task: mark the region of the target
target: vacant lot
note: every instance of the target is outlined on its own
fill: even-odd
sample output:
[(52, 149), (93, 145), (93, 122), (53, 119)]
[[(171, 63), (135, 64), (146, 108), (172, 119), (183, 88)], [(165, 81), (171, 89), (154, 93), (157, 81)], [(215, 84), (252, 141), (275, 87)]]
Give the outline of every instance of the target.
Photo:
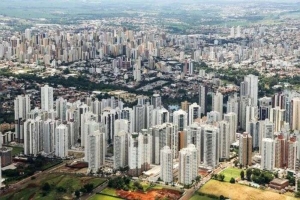
[[(22, 189), (17, 192), (10, 194), (5, 195), (5, 196), (0, 198), (2, 200), (12, 200), (16, 199), (20, 200), (35, 199), (70, 199), (75, 191), (78, 190), (88, 183), (93, 184), (94, 188), (105, 181), (104, 179), (91, 177), (82, 177), (73, 175), (53, 174), (46, 174), (39, 179), (29, 181)], [(42, 188), (45, 183), (48, 183), (50, 186), (45, 192)]]
[(225, 175), (225, 177), (224, 181), (229, 182), (231, 178), (237, 179), (236, 178), (240, 177), (240, 172), (243, 170), (236, 168), (228, 168), (223, 171), (221, 173)]
[(211, 180), (207, 183), (199, 190), (201, 193), (210, 194), (217, 196), (224, 195), (222, 196), (228, 197), (233, 200), (241, 200), (239, 199), (248, 200), (264, 200), (268, 199), (273, 200), (292, 200), (297, 199), (290, 196), (284, 195), (279, 194), (274, 192), (257, 189), (251, 187), (238, 184), (232, 184), (224, 182), (222, 182), (214, 180)]

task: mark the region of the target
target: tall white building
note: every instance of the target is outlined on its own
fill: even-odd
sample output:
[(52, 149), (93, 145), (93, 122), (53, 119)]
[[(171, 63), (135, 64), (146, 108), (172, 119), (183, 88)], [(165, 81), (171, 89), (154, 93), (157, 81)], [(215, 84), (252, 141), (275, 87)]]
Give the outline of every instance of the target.
[(49, 119), (45, 121), (43, 121), (43, 149), (46, 154), (49, 154), (54, 152), (55, 142), (55, 131), (57, 124), (54, 120)]
[(166, 108), (160, 107), (162, 108), (157, 108), (153, 110), (152, 119), (152, 124), (153, 126), (158, 125), (160, 125), (164, 123), (168, 123), (169, 121), (169, 114), (168, 110), (164, 109)]
[(173, 161), (172, 150), (167, 146), (165, 146), (160, 152), (160, 162), (161, 168), (160, 177), (162, 181), (166, 183), (170, 183), (173, 182)]
[(41, 87), (41, 109), (45, 111), (48, 111), (53, 109), (53, 88), (48, 86), (48, 85), (43, 86), (45, 87)]
[(244, 77), (244, 80), (241, 84), (241, 97), (244, 96), (249, 96), (247, 97), (251, 98), (251, 105), (256, 106), (257, 106), (258, 100), (258, 76), (256, 76), (251, 74)]
[(196, 145), (190, 144), (185, 148), (181, 149), (179, 153), (179, 161), (178, 180), (179, 182), (186, 185), (192, 184), (192, 182), (198, 175), (197, 154), (197, 150), (195, 146)]
[(66, 125), (64, 124), (60, 124), (57, 128), (56, 126), (55, 135), (55, 154), (57, 157), (64, 158), (68, 156), (68, 148), (69, 150), (68, 143), (68, 129)]
[(262, 140), (261, 157), (261, 169), (263, 169), (267, 170), (272, 171), (275, 165), (275, 143), (273, 139), (267, 138), (263, 138)]
[(235, 93), (233, 94), (229, 96), (228, 95), (227, 108), (227, 113), (231, 113), (231, 112), (235, 113), (238, 117), (238, 100), (237, 93)]
[(37, 119), (29, 119), (24, 122), (24, 154), (27, 155), (33, 155), (35, 156), (43, 150), (43, 122), (40, 117), (35, 118)]
[(67, 110), (67, 100), (66, 100), (61, 97), (57, 99), (56, 102), (56, 116), (63, 121), (66, 121), (67, 117), (66, 118)]
[(0, 188), (2, 188), (2, 167), (1, 164), (2, 166), (1, 159), (2, 159), (0, 155)]
[(229, 156), (230, 152), (230, 126), (229, 122), (223, 120), (219, 122), (220, 137), (219, 144), (219, 158), (222, 159), (229, 159), (230, 155)]
[(236, 138), (236, 134), (238, 121), (237, 118), (237, 114), (233, 112), (225, 114), (224, 115), (224, 120), (228, 122), (229, 124), (229, 141), (231, 145), (234, 141), (235, 143)]
[(117, 132), (114, 137), (114, 169), (119, 169), (128, 166), (128, 133), (124, 131), (119, 131), (121, 132)]
[(152, 144), (152, 149), (151, 153), (152, 163), (157, 165), (160, 164), (160, 150), (165, 146), (169, 146), (173, 153), (173, 157), (174, 159), (178, 158), (178, 130), (177, 125), (175, 125), (171, 123), (166, 123), (164, 124), (155, 126), (149, 129), (149, 134), (151, 134)]
[(203, 162), (204, 166), (212, 168), (215, 168), (219, 163), (219, 136), (220, 132), (219, 128), (215, 127), (211, 125), (206, 125), (204, 126), (203, 127), (203, 136), (204, 140), (203, 144), (204, 149), (203, 150)]
[(87, 162), (88, 162), (88, 170), (91, 171), (95, 173), (101, 166), (104, 166), (105, 162), (105, 152), (106, 148), (105, 139), (105, 133), (101, 132), (98, 130), (88, 136), (88, 140), (87, 142), (88, 144), (86, 148), (85, 146), (85, 154), (89, 154)]
[[(198, 158), (197, 157), (198, 163), (199, 166), (200, 164), (203, 159), (203, 135), (201, 132), (201, 126), (197, 123), (195, 123), (187, 127), (186, 131), (185, 129), (186, 135), (186, 143), (189, 144), (193, 144), (195, 145), (197, 150), (197, 154)], [(206, 126), (205, 124), (204, 126)]]
[(139, 177), (142, 173), (142, 172), (146, 171), (150, 169), (151, 155), (152, 150), (151, 147), (151, 143), (149, 137), (149, 135), (145, 135), (141, 133), (133, 133), (129, 135), (128, 144), (128, 163), (129, 169), (128, 174), (132, 176)]
[(201, 117), (201, 107), (196, 103), (194, 103), (190, 105), (189, 104), (188, 120), (188, 125), (190, 125), (194, 123), (194, 119), (195, 120)]
[(291, 108), (292, 113), (290, 113), (290, 118), (291, 116), (290, 122), (292, 131), (293, 130), (300, 130), (300, 97), (295, 97), (297, 98), (293, 98), (291, 102), (292, 104), (292, 110)]
[(183, 131), (187, 126), (188, 117), (186, 112), (181, 109), (179, 110), (174, 112), (173, 115), (173, 124), (176, 124), (178, 127), (178, 131)]
[(285, 121), (285, 109), (281, 109), (280, 107), (274, 107), (276, 108), (272, 108), (270, 112), (270, 121), (274, 123), (274, 132), (279, 132), (281, 131)]
[[(81, 146), (85, 146), (83, 147), (88, 148), (88, 140), (89, 136), (93, 134), (95, 131), (100, 130), (100, 123), (97, 122), (93, 120), (87, 120), (84, 124), (84, 132), (81, 134), (83, 134), (81, 138), (81, 144), (84, 144)], [(89, 154), (85, 154), (85, 161), (88, 161), (89, 159)]]
[(207, 99), (208, 87), (203, 85), (200, 85), (199, 92), (199, 104), (201, 108), (201, 113), (205, 115), (206, 115), (207, 109)]
[(221, 117), (223, 117), (223, 97), (222, 92), (221, 94), (218, 90), (216, 93), (213, 93), (212, 98), (212, 111), (216, 111), (220, 113)]
[(18, 95), (14, 101), (14, 112), (15, 118), (14, 116), (15, 122), (15, 130), (16, 134), (15, 134), (17, 143), (18, 142), (24, 142), (24, 129), (23, 124), (26, 119), (28, 119), (28, 115), (30, 111), (31, 108), (30, 103), (30, 98), (28, 95), (22, 96), (23, 95)]

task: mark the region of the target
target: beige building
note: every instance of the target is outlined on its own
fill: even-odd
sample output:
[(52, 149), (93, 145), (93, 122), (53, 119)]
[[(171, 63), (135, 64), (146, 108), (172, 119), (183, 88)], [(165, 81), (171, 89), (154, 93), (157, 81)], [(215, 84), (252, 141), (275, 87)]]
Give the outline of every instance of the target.
[(243, 166), (245, 167), (252, 164), (252, 139), (251, 135), (246, 132), (245, 132), (240, 136), (239, 143), (239, 163)]

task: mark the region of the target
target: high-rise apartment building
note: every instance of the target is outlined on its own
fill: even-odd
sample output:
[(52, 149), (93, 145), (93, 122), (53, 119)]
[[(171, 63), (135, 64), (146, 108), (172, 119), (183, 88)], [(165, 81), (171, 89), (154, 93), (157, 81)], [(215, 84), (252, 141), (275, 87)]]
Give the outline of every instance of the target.
[(217, 91), (216, 93), (213, 93), (212, 98), (212, 111), (216, 111), (220, 113), (222, 119), (223, 117), (223, 97), (222, 93), (221, 93)]
[(85, 155), (88, 154), (89, 154), (87, 161), (88, 163), (88, 170), (93, 172), (96, 173), (99, 168), (105, 164), (105, 159), (106, 145), (105, 134), (99, 130), (96, 131), (88, 136), (87, 142), (88, 144), (85, 148)]
[(222, 159), (229, 159), (230, 155), (230, 134), (229, 129), (230, 131), (230, 126), (229, 122), (223, 120), (219, 122), (220, 137), (219, 138), (219, 158)]
[(133, 133), (129, 135), (128, 144), (128, 163), (129, 169), (128, 174), (132, 176), (139, 177), (142, 173), (142, 172), (146, 171), (150, 169), (150, 162), (152, 149), (151, 140), (150, 135), (145, 135), (141, 133)]
[(114, 137), (114, 169), (119, 169), (128, 166), (128, 133), (125, 131), (119, 131), (121, 132), (117, 132)]
[(194, 103), (190, 105), (189, 104), (188, 111), (188, 125), (189, 125), (193, 124), (195, 120), (200, 118), (201, 116), (201, 108), (198, 104)]
[(275, 143), (273, 139), (269, 138), (264, 138), (262, 139), (261, 156), (261, 169), (268, 170), (272, 171), (274, 169), (275, 163)]
[(15, 118), (14, 116), (15, 121), (15, 125), (16, 139), (17, 142), (22, 143), (24, 142), (24, 122), (27, 118), (28, 120), (28, 115), (31, 109), (30, 101), (30, 97), (27, 95), (21, 96), (23, 95), (18, 95), (14, 101), (14, 112)]
[(300, 130), (300, 97), (295, 97), (297, 98), (293, 98), (291, 102), (291, 109), (292, 113), (290, 113), (290, 116), (291, 120), (290, 118), (291, 129), (294, 130)]
[(180, 110), (173, 112), (173, 124), (174, 124), (178, 126), (178, 131), (183, 131), (187, 126), (188, 117), (187, 112), (184, 111), (180, 109)]
[(201, 128), (203, 128), (203, 136), (204, 140), (203, 145), (203, 165), (210, 168), (215, 168), (219, 163), (219, 136), (220, 132), (219, 128), (216, 127), (211, 125), (205, 125)]
[(244, 77), (244, 81), (241, 83), (240, 90), (241, 97), (244, 96), (246, 96), (250, 98), (251, 100), (251, 105), (256, 106), (257, 106), (258, 96), (258, 76), (256, 76), (251, 74)]
[(224, 114), (224, 120), (228, 122), (229, 124), (229, 140), (230, 144), (231, 144), (236, 141), (236, 134), (238, 121), (237, 116), (237, 114), (233, 112), (229, 112), (231, 113)]
[(161, 168), (160, 177), (162, 181), (166, 183), (170, 183), (173, 182), (173, 154), (171, 149), (167, 146), (166, 146), (162, 148), (160, 152), (160, 162)]
[(185, 148), (181, 149), (179, 153), (179, 160), (178, 181), (183, 184), (187, 185), (192, 184), (192, 182), (198, 175), (197, 155), (197, 150), (195, 146), (196, 145), (190, 144)]
[(41, 87), (41, 109), (44, 111), (49, 111), (53, 109), (53, 88), (48, 86), (48, 85), (43, 86), (45, 87)]
[(68, 143), (68, 129), (66, 125), (64, 124), (60, 124), (57, 128), (56, 126), (55, 135), (55, 154), (57, 157), (64, 158), (68, 156), (68, 148), (69, 150)]
[(206, 115), (207, 109), (207, 99), (208, 87), (204, 85), (200, 85), (199, 92), (199, 104), (201, 108), (201, 114)]
[(239, 163), (243, 165), (242, 166), (246, 167), (252, 165), (252, 139), (251, 135), (246, 132), (244, 132), (241, 136), (240, 134), (239, 145)]
[(261, 120), (270, 119), (270, 114), (272, 106), (272, 98), (270, 97), (264, 97), (259, 99), (259, 106), (258, 117), (259, 115), (258, 119)]

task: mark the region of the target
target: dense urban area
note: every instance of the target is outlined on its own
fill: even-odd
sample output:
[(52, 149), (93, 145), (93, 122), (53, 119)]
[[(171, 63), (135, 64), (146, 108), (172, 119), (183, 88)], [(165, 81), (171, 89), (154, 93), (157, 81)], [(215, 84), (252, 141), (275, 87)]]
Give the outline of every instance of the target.
[(228, 0), (198, 1), (194, 0), (178, 1), (98, 0), (55, 0), (51, 1), (33, 0), (1, 0), (0, 5), (0, 200), (63, 199), (116, 200), (120, 199), (171, 200), (258, 199), (291, 200), (300, 198), (300, 90), (300, 2), (272, 0), (258, 1)]

